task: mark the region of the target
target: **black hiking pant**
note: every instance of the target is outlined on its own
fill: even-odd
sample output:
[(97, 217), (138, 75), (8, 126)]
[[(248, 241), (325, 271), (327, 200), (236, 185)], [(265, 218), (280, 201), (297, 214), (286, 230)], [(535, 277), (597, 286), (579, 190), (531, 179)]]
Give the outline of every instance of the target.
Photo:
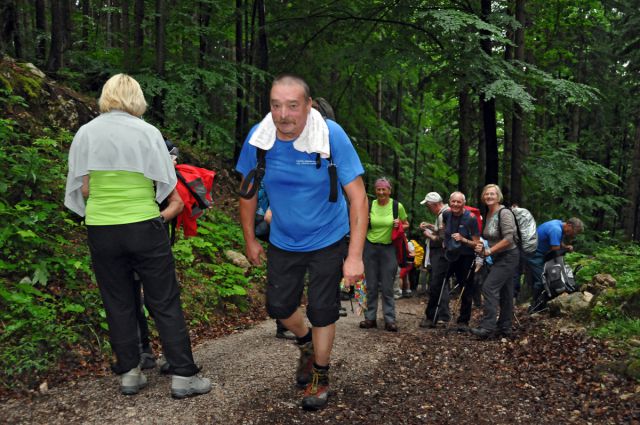
[(136, 303), (136, 297), (141, 296), (134, 283), (134, 271), (139, 275), (144, 289), (145, 301), (153, 316), (161, 339), (163, 352), (170, 366), (169, 374), (191, 376), (199, 371), (193, 359), (188, 332), (182, 311), (174, 261), (168, 236), (160, 217), (136, 223), (118, 225), (88, 226), (88, 240), (92, 258), (92, 264), (103, 301), (109, 327), (110, 342), (117, 359), (116, 364), (111, 367), (115, 373), (122, 374), (138, 366), (140, 358), (137, 313), (140, 307)]
[(457, 323), (462, 324), (468, 324), (471, 317), (473, 298), (475, 294), (474, 275), (474, 271), (472, 267), (475, 257), (474, 255), (461, 255), (458, 259), (449, 265), (450, 270), (449, 275), (455, 275), (457, 284), (460, 285), (461, 292), (460, 307), (459, 315), (457, 319)]
[[(430, 252), (431, 274), (429, 288), (429, 298), (425, 313), (427, 319), (433, 321), (437, 308), (438, 312), (437, 320), (450, 321), (451, 317), (449, 306), (449, 287), (442, 288), (446, 283), (449, 265), (444, 256), (444, 249), (440, 247), (431, 247)], [(442, 291), (442, 296), (438, 308), (438, 302)]]

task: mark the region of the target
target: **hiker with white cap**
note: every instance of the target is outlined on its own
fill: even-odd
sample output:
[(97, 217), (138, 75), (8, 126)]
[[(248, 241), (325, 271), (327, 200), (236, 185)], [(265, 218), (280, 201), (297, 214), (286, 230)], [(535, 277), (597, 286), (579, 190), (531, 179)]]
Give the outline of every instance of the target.
[(442, 286), (444, 283), (447, 273), (448, 264), (444, 256), (444, 228), (443, 213), (449, 209), (448, 205), (443, 203), (442, 197), (436, 192), (429, 192), (419, 204), (424, 205), (436, 216), (435, 224), (423, 222), (420, 224), (420, 228), (423, 232), (425, 237), (429, 240), (429, 259), (431, 264), (431, 268), (429, 290), (429, 300), (425, 312), (425, 316), (420, 323), (420, 327), (430, 327), (438, 321), (448, 322), (451, 317), (449, 309), (449, 296), (448, 291), (442, 291)]

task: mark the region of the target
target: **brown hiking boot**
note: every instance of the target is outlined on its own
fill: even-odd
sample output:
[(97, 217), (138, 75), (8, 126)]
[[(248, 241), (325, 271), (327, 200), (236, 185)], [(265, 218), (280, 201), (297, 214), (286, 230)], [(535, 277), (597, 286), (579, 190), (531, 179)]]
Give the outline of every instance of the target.
[(311, 379), (311, 375), (315, 358), (314, 353), (313, 342), (311, 341), (304, 344), (297, 346), (300, 350), (300, 356), (296, 373), (296, 385), (300, 388), (304, 388), (309, 383)]
[(372, 320), (366, 319), (362, 321), (361, 321), (359, 325), (360, 328), (365, 329), (377, 328), (377, 324), (376, 320)]
[(303, 410), (314, 411), (325, 407), (328, 401), (329, 391), (329, 385), (328, 370), (320, 370), (313, 366), (312, 371), (311, 380), (306, 387), (302, 401)]

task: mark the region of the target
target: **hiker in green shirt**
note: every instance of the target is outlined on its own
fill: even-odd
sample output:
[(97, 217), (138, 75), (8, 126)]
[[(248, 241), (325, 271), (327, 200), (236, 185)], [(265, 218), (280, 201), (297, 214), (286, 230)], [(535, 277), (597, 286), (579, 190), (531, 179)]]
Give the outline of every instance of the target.
[(392, 243), (392, 231), (399, 226), (408, 228), (407, 214), (402, 204), (397, 203), (397, 217), (394, 219), (394, 202), (391, 198), (391, 183), (385, 178), (380, 178), (375, 183), (376, 199), (372, 203), (370, 213), (370, 227), (367, 234), (364, 251), (365, 276), (367, 291), (367, 309), (365, 313), (365, 319), (360, 324), (360, 328), (367, 329), (377, 327), (378, 290), (382, 292), (382, 301), (385, 330), (397, 333), (397, 329), (393, 285), (398, 266), (395, 247)]

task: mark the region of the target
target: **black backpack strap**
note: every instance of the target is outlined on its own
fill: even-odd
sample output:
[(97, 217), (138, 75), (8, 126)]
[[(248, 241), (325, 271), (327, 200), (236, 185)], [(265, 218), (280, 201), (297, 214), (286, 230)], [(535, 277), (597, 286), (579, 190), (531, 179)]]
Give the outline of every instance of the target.
[(330, 162), (328, 166), (328, 170), (330, 181), (330, 187), (329, 202), (333, 203), (337, 202), (338, 192), (338, 183), (337, 168), (335, 164), (334, 164), (329, 157)]
[(399, 202), (395, 199), (393, 199), (392, 210), (393, 218), (394, 220), (398, 218), (399, 212)]
[[(328, 170), (330, 181), (330, 187), (329, 202), (333, 203), (337, 202), (338, 192), (338, 183), (337, 168), (332, 158), (331, 151), (331, 146), (329, 143), (329, 153), (328, 162), (329, 160)], [(318, 153), (317, 158), (317, 164), (320, 160), (320, 156)]]
[(239, 191), (240, 196), (245, 199), (251, 199), (255, 196), (263, 178), (265, 173), (266, 163), (265, 156), (266, 158), (266, 150), (260, 148), (256, 148), (257, 163), (255, 168), (249, 172), (241, 184)]
[(170, 241), (172, 247), (175, 243), (176, 237), (177, 219), (177, 216), (172, 219), (168, 225), (169, 234), (170, 236)]

